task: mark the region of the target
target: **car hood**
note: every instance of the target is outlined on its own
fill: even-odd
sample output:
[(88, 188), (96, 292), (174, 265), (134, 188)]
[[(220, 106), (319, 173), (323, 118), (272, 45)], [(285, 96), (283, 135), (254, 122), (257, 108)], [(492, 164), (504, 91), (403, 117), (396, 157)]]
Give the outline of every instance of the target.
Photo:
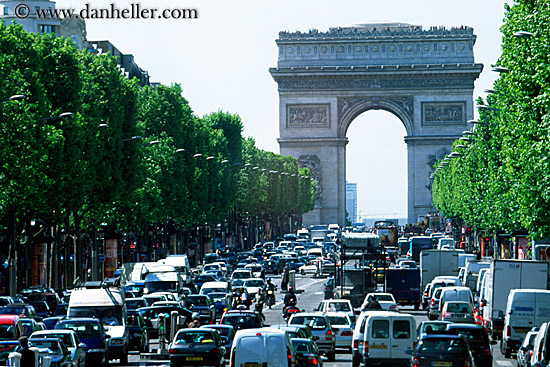
[(124, 336), (125, 330), (125, 326), (121, 325), (113, 325), (115, 326), (108, 325), (104, 325), (107, 334), (111, 336), (111, 338), (121, 338)]

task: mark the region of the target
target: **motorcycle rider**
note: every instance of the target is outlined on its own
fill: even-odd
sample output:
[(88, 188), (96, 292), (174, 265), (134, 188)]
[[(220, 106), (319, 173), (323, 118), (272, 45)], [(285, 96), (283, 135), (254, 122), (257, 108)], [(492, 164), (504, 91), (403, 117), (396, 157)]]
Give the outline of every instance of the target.
[(297, 299), (296, 295), (292, 286), (289, 287), (289, 292), (285, 295), (284, 299), (283, 316), (285, 319), (289, 316), (288, 311), (290, 309), (295, 308), (297, 303)]
[[(272, 305), (275, 304), (275, 294), (276, 286), (271, 282), (271, 278), (267, 278), (267, 280), (263, 290), (266, 300), (265, 300), (270, 309), (271, 309)], [(269, 290), (270, 291), (272, 292), (270, 294)]]

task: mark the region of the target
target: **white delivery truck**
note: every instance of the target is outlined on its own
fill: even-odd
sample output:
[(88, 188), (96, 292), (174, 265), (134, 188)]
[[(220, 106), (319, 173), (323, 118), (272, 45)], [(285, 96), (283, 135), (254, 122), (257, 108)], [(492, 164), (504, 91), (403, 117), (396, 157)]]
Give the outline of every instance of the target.
[(189, 261), (187, 255), (169, 255), (164, 259), (159, 260), (158, 263), (174, 266), (175, 270), (179, 272), (184, 283), (191, 283), (191, 269)]
[(99, 320), (110, 337), (108, 340), (109, 345), (108, 350), (108, 359), (120, 359), (121, 365), (127, 365), (128, 361), (129, 334), (129, 330), (126, 323), (127, 315), (124, 293), (120, 288), (112, 287), (98, 288), (78, 289), (72, 290), (67, 313), (68, 317), (93, 317)]
[(421, 289), (424, 289), (426, 285), (430, 283), (437, 276), (458, 276), (458, 261), (459, 251), (451, 250), (422, 250), (420, 257), (421, 279)]
[(539, 327), (544, 323), (550, 321), (550, 291), (538, 289), (512, 289), (509, 294), (507, 301), (505, 316), (503, 336), (501, 343), (501, 351), (505, 358), (510, 358), (512, 353), (517, 351), (526, 335), (533, 327)]
[(499, 339), (502, 335), (506, 306), (509, 294), (512, 289), (547, 289), (548, 281), (548, 262), (544, 261), (522, 260), (493, 260), (490, 264), (489, 270), (486, 275), (484, 295), (480, 303), (483, 309), (482, 316), (483, 325), (486, 327), (493, 339)]
[(458, 267), (460, 268), (464, 268), (466, 265), (466, 263), (467, 259), (476, 260), (476, 255), (467, 253), (463, 253), (459, 254), (459, 263)]
[(490, 262), (477, 260), (470, 260), (466, 262), (465, 272), (464, 270), (463, 276), (461, 280), (465, 286), (469, 287), (473, 291), (475, 291), (476, 287), (478, 281), (479, 273), (482, 269), (490, 267)]

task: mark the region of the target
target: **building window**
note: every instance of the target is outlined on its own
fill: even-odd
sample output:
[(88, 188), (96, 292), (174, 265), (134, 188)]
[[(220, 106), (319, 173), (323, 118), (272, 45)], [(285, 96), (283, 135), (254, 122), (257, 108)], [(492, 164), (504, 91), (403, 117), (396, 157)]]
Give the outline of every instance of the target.
[(52, 25), (46, 25), (42, 24), (41, 26), (40, 24), (40, 34), (45, 34), (54, 33), (54, 30)]

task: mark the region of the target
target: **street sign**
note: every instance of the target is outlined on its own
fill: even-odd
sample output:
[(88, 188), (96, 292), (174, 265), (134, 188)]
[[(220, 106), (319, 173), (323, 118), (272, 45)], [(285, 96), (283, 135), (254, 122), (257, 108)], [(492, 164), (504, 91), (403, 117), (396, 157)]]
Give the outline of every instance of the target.
[(105, 254), (98, 254), (98, 261), (101, 262), (105, 262)]

